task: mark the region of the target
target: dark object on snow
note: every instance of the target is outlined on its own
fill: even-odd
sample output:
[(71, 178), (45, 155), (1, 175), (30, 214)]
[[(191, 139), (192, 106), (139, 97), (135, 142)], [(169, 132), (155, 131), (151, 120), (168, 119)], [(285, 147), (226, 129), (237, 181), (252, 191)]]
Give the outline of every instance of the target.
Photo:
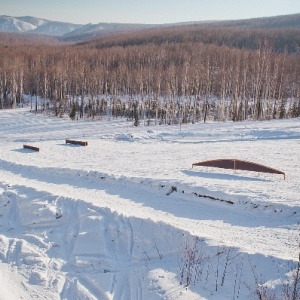
[(62, 217), (62, 214), (60, 213), (56, 213), (56, 219), (58, 219)]
[(89, 145), (88, 144), (88, 142), (84, 141), (71, 140), (67, 139), (66, 138), (66, 143), (75, 144), (85, 146)]
[(218, 168), (237, 170), (242, 170), (258, 172), (271, 173), (280, 174), (284, 175), (284, 180), (285, 178), (285, 173), (279, 170), (255, 163), (241, 160), (237, 159), (218, 159), (216, 160), (210, 160), (196, 163), (192, 164), (192, 167), (197, 166), (217, 167)]
[(36, 151), (39, 151), (39, 148), (37, 147), (32, 146), (28, 145), (23, 145), (24, 150), (25, 149), (28, 149)]
[(172, 186), (170, 190), (166, 195), (169, 195), (174, 192), (177, 192), (177, 187), (176, 186)]

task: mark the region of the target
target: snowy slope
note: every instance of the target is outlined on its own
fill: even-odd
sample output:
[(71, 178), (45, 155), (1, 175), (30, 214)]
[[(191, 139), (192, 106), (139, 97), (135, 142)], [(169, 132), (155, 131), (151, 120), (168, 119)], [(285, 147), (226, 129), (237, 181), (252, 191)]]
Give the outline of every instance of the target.
[(38, 27), (30, 33), (32, 33), (43, 34), (53, 36), (62, 36), (75, 30), (83, 26), (78, 24), (73, 24), (69, 23), (61, 22), (48, 21), (48, 22)]
[(20, 17), (0, 16), (0, 32), (26, 33), (42, 34), (46, 35), (55, 36), (62, 36), (83, 26), (83, 25), (69, 23), (63, 22), (59, 22), (42, 19), (28, 16)]
[(82, 41), (99, 38), (105, 36), (113, 34), (131, 32), (152, 28), (164, 25), (139, 24), (109, 23), (99, 23), (97, 24), (87, 24), (75, 30), (65, 34), (63, 37), (64, 40), (71, 40)]
[(36, 29), (36, 26), (30, 23), (25, 21), (19, 20), (16, 18), (11, 17), (7, 16), (0, 16), (0, 31), (3, 32), (15, 32), (17, 33), (30, 31)]
[(21, 17), (16, 17), (16, 19), (29, 23), (35, 26), (36, 27), (38, 27), (48, 22), (47, 20), (39, 18), (28, 16), (23, 16)]
[(81, 41), (97, 38), (111, 34), (134, 31), (156, 27), (160, 25), (136, 24), (108, 23), (90, 24), (85, 25), (54, 21), (28, 16), (17, 17), (5, 16), (0, 16), (0, 32), (26, 33), (47, 35), (50, 36), (63, 37), (64, 40)]
[[(67, 118), (54, 118), (31, 114), (27, 109), (0, 111), (0, 133), (2, 140), (0, 151), (0, 280), (8, 287), (0, 291), (0, 299), (9, 299), (8, 289), (14, 287), (16, 298), (33, 299), (256, 299), (258, 289), (281, 298), (284, 283), (292, 279), (292, 271), (297, 260), (300, 226), (299, 167), (300, 119), (264, 122), (214, 123), (180, 126), (133, 127), (131, 122), (124, 120), (103, 121), (98, 120), (72, 121)], [(228, 170), (192, 167), (193, 162), (217, 158), (239, 158), (267, 165), (284, 171), (287, 176), (286, 181), (279, 175), (239, 171), (235, 174)], [(64, 143), (66, 138), (88, 141), (88, 146), (84, 147)], [(23, 149), (25, 143), (41, 148), (39, 152)]]

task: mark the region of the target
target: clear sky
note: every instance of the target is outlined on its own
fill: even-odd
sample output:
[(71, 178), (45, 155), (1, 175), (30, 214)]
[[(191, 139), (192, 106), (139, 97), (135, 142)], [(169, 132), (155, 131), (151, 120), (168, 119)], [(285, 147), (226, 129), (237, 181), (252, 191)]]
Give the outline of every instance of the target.
[(129, 23), (140, 23), (157, 24), (179, 22), (209, 20), (217, 20), (240, 19), (300, 13), (300, 0), (82, 0), (0, 0), (0, 15), (19, 16), (32, 16), (57, 21), (61, 21), (81, 24), (106, 22)]

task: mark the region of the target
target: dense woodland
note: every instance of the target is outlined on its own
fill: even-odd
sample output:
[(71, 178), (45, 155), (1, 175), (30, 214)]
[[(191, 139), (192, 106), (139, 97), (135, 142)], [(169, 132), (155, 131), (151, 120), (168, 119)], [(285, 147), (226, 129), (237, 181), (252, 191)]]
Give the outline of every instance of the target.
[(86, 118), (129, 118), (136, 124), (174, 124), (212, 120), (219, 121), (240, 121), (248, 119), (265, 120), (276, 118), (300, 117), (300, 29), (274, 29), (210, 28), (194, 25), (150, 30), (104, 38), (100, 40), (73, 45), (17, 42), (11, 43), (7, 37), (0, 44), (0, 108), (15, 108), (23, 105), (25, 95), (31, 99), (31, 107), (34, 112), (59, 116), (68, 115), (73, 119)]

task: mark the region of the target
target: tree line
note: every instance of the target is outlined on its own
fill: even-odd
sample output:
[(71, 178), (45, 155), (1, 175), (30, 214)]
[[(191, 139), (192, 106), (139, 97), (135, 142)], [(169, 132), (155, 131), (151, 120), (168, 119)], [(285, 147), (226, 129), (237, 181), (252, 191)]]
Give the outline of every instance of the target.
[(240, 121), (248, 119), (262, 120), (300, 116), (300, 56), (294, 53), (274, 51), (272, 43), (267, 39), (261, 40), (256, 49), (241, 49), (215, 43), (205, 43), (192, 38), (183, 40), (179, 38), (173, 42), (163, 41), (164, 31), (159, 34), (163, 42), (131, 43), (100, 46), (99, 42), (74, 45), (0, 45), (0, 108), (15, 108), (24, 104), (24, 95), (30, 95), (32, 111), (59, 116), (67, 114), (73, 119), (84, 118), (131, 118), (136, 126), (141, 123), (172, 124), (205, 121), (209, 120), (222, 121)]

